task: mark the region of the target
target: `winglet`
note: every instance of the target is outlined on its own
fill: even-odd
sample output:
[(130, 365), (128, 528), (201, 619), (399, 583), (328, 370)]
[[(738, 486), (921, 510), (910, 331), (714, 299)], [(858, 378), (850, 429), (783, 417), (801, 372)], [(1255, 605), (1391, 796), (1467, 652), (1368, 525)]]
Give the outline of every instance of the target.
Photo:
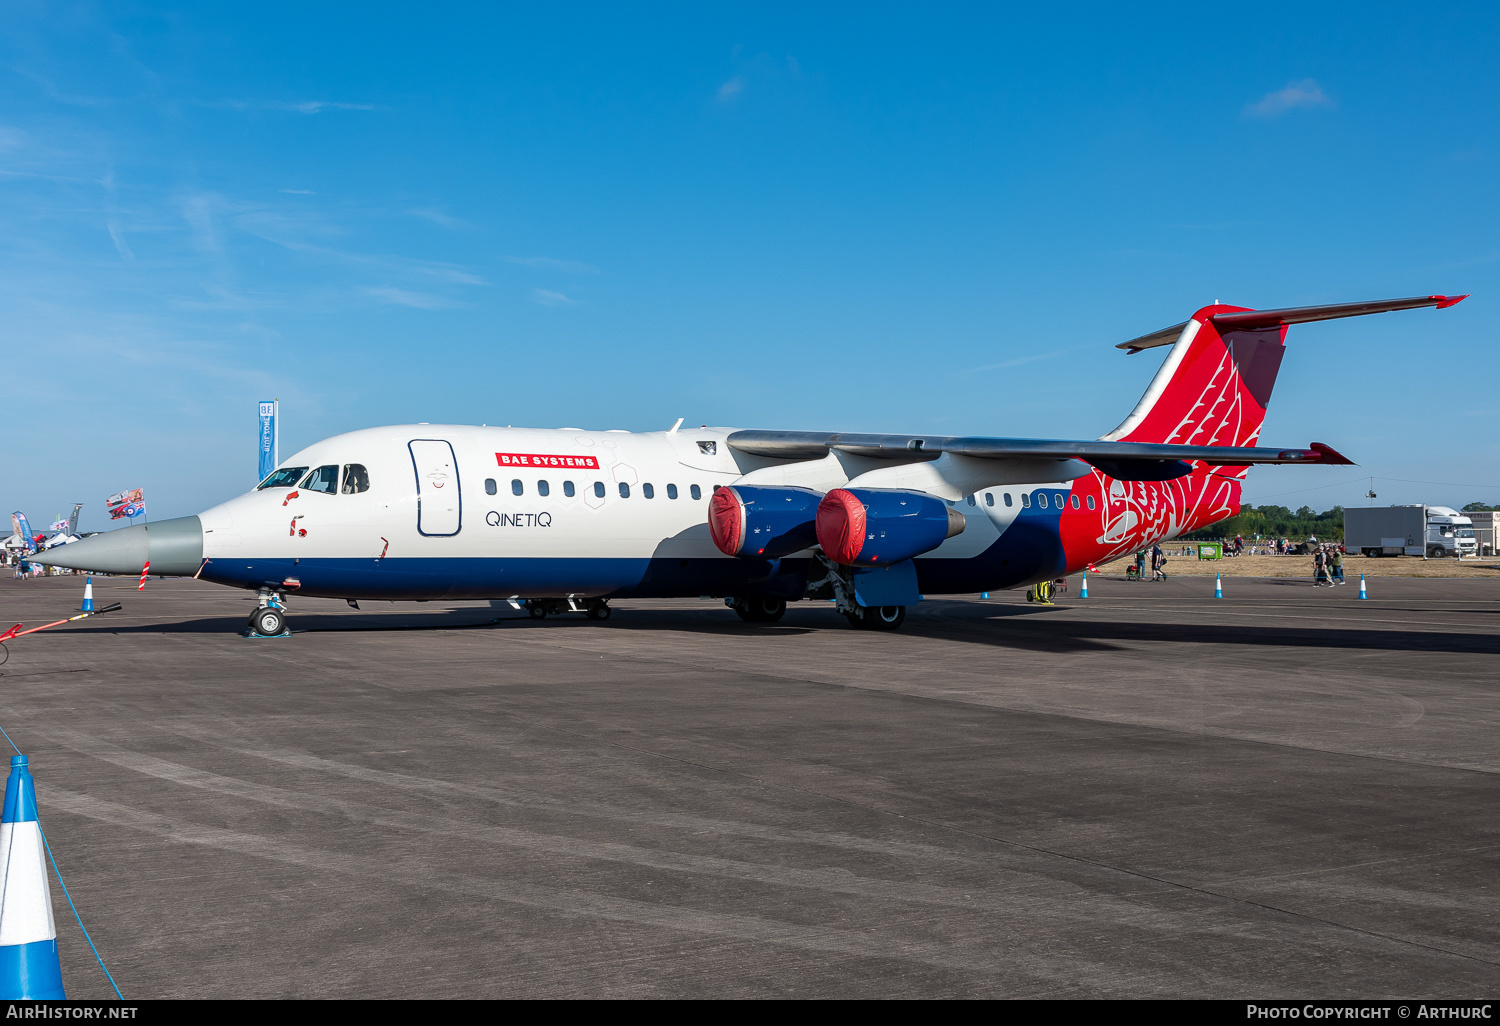
[(1455, 305), (1469, 297), (1470, 293), (1453, 297), (1443, 296), (1435, 296), (1430, 298), (1439, 300), (1434, 309), (1445, 309)]
[(1356, 465), (1354, 462), (1324, 443), (1312, 442), (1308, 447), (1319, 454), (1319, 458), (1317, 462), (1334, 465)]

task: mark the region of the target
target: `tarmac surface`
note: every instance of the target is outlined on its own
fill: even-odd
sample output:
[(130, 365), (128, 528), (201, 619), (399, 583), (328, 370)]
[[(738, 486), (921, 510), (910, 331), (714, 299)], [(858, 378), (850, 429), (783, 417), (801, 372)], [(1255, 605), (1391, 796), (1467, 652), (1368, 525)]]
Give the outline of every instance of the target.
[[(1210, 578), (1147, 583), (1098, 578), (1049, 609), (1004, 592), (987, 601), (927, 601), (893, 634), (854, 631), (825, 603), (796, 603), (778, 625), (747, 625), (715, 601), (620, 602), (606, 624), (571, 615), (534, 622), (505, 606), (292, 600), (292, 639), (241, 639), (250, 595), (193, 581), (96, 580), (95, 603), (123, 602), (124, 610), (12, 641), (0, 675), (0, 724), (31, 758), (43, 827), (86, 924), (126, 997), (952, 996), (1461, 998), (1493, 995), (1500, 969), (1500, 581), (1383, 579), (1361, 603), (1356, 586), (1314, 590), (1307, 581), (1234, 579), (1215, 602)], [(34, 626), (76, 610), (84, 582), (71, 577), (0, 583), (0, 616)], [(54, 880), (52, 897), (70, 997), (111, 995)]]

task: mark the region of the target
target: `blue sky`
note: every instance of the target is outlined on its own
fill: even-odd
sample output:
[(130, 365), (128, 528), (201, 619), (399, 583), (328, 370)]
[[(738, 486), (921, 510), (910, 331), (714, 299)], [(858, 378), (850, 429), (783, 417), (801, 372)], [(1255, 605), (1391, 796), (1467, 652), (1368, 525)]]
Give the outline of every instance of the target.
[(673, 422), (1089, 438), (1114, 427), (1144, 389), (1160, 353), (1125, 358), (1112, 344), (1177, 321), (1213, 300), (1255, 307), (1472, 291), (1462, 306), (1294, 328), (1264, 437), (1271, 445), (1328, 441), (1361, 463), (1358, 469), (1267, 468), (1251, 473), (1247, 500), (1319, 507), (1360, 502), (1373, 474), (1381, 501), (1500, 502), (1500, 399), (1496, 390), (1499, 6), (1265, 5), (1218, 13), (1195, 6), (1027, 8), (851, 5), (463, 6), (257, 4), (0, 4), (0, 325), (10, 370), (2, 423), (11, 462), (0, 501), (40, 522), (85, 501), (84, 527), (101, 528), (108, 493), (144, 484), (153, 518), (192, 513), (253, 485), (256, 400), (282, 399), (285, 453), (330, 434), (380, 423), (428, 421), (656, 430)]

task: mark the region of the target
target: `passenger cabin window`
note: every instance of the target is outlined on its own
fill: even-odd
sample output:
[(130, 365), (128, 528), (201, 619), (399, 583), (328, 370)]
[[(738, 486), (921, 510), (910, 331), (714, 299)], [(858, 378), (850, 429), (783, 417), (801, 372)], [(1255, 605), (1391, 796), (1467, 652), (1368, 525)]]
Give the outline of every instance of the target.
[(1005, 507), (1012, 507), (1012, 497), (1010, 493), (1003, 493), (1003, 499)]
[(1060, 493), (1055, 493), (1054, 498), (1057, 508), (1061, 509), (1064, 508), (1064, 496)]
[(649, 483), (642, 484), (642, 491), (643, 497), (650, 499), (654, 498), (654, 489), (653, 485)]
[(597, 497), (601, 498), (605, 497), (606, 491), (605, 486), (603, 482), (594, 482), (594, 492)]
[(1088, 509), (1091, 510), (1095, 510), (1096, 507), (1094, 498), (1092, 496), (1088, 496), (1086, 500)]
[(343, 494), (354, 494), (366, 492), (369, 488), (369, 479), (367, 469), (361, 464), (348, 464), (343, 467), (343, 484), (341, 490)]
[(1023, 508), (1029, 508), (1031, 504), (1029, 493), (1021, 493), (1021, 503)]
[(676, 484), (667, 484), (667, 498), (674, 500), (678, 498), (678, 490)]
[(307, 471), (308, 467), (289, 467), (278, 469), (270, 475), (258, 486), (258, 490), (262, 489), (282, 487), (287, 488), (295, 487), (297, 483)]
[(992, 507), (995, 505), (993, 493), (985, 493), (986, 506)]
[(497, 494), (497, 482), (493, 479), (485, 479), (484, 486), (486, 494), (493, 496)]
[(512, 494), (516, 496), (522, 496), (524, 493), (524, 487), (523, 482), (519, 479), (512, 479), (511, 486)]
[(618, 487), (620, 498), (630, 498), (630, 487), (628, 483), (624, 482), (620, 482)]
[(567, 497), (574, 497), (575, 493), (575, 488), (574, 483), (570, 480), (566, 480), (563, 484), (564, 495)]
[(1048, 498), (1046, 493), (1038, 493), (1037, 499), (1039, 507), (1043, 509), (1048, 509)]
[(697, 500), (701, 499), (701, 490), (699, 486), (695, 484), (690, 486), (690, 495), (693, 500)]
[(550, 486), (548, 481), (544, 480), (539, 480), (537, 483), (537, 490), (539, 495), (545, 497), (550, 494)]
[(1073, 509), (1080, 509), (1080, 501), (1078, 495), (1072, 495), (1070, 499), (1070, 503)]
[(977, 505), (976, 500), (974, 495), (969, 495), (967, 498), (967, 502), (971, 507)]
[(338, 489), (339, 467), (335, 465), (326, 465), (313, 469), (303, 481), (301, 488), (311, 491), (336, 494)]

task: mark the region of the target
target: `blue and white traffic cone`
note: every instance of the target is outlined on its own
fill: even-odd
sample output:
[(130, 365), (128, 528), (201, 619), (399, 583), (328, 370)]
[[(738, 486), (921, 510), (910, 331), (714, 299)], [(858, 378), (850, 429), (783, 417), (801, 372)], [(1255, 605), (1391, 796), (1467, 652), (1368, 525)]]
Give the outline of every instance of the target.
[(1223, 598), (1221, 579), (1221, 575), (1216, 572), (1216, 581), (1214, 598), (1219, 599)]
[(979, 595), (982, 600), (986, 600), (990, 598), (990, 592), (983, 592)]
[(1080, 595), (1078, 596), (1082, 599), (1085, 599), (1089, 597), (1088, 592), (1088, 574), (1086, 570), (1082, 576)]
[(86, 579), (85, 592), (80, 612), (92, 612), (94, 609), (92, 591), (92, 579), (90, 574)]
[(1362, 600), (1368, 598), (1366, 587), (1365, 575), (1361, 574), (1360, 588), (1358, 598)]
[(6, 786), (3, 814), (0, 818), (0, 1000), (65, 1000), (46, 867), (46, 856), (38, 822), (33, 780), (27, 768), (27, 756), (17, 754), (11, 758), (11, 770)]

